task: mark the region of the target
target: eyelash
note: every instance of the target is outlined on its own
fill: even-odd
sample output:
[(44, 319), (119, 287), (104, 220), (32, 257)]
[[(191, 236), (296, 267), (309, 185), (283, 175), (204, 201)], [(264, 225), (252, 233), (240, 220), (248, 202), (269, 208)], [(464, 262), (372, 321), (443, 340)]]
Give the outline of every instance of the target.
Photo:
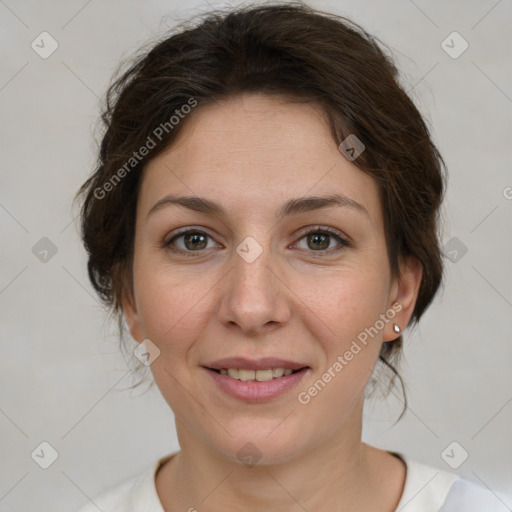
[[(339, 246), (337, 248), (333, 249), (314, 251), (308, 251), (314, 253), (326, 253), (329, 255), (336, 253), (348, 247), (352, 247), (352, 243), (345, 239), (336, 231), (327, 227), (316, 226), (315, 228), (302, 234), (298, 240), (299, 241), (308, 236), (314, 234), (327, 234), (335, 238), (339, 242)], [(182, 254), (188, 257), (199, 257), (195, 254), (207, 251), (205, 249), (194, 251), (178, 249), (171, 247), (171, 243), (189, 233), (197, 233), (213, 238), (207, 233), (198, 229), (187, 228), (178, 232), (169, 240), (163, 242), (163, 247), (166, 248), (172, 252)]]

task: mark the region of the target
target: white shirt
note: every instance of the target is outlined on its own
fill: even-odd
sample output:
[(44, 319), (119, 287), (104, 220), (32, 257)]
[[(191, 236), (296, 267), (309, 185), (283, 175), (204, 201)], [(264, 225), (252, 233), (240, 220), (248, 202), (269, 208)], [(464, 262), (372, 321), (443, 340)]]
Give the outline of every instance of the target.
[[(495, 495), (490, 491), (452, 473), (444, 471), (412, 461), (402, 454), (396, 454), (405, 462), (407, 469), (403, 493), (395, 512), (510, 512), (507, 506)], [(159, 459), (138, 476), (125, 481), (100, 494), (94, 499), (79, 510), (78, 512), (113, 512), (165, 512), (159, 499), (155, 483), (155, 475), (160, 466), (178, 452), (176, 452)]]

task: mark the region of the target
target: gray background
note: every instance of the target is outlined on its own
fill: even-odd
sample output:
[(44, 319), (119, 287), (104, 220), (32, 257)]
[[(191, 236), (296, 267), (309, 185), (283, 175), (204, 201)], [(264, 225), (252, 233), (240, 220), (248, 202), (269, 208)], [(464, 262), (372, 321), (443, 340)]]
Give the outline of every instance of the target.
[[(94, 165), (96, 147), (94, 136), (101, 98), (120, 59), (129, 57), (141, 44), (164, 33), (176, 20), (210, 8), (208, 3), (173, 1), (26, 1), (0, 0), (0, 34), (2, 49), (0, 88), (2, 163), (0, 194), (0, 221), (2, 232), (0, 291), (2, 357), (0, 361), (0, 511), (74, 510), (104, 489), (141, 472), (157, 458), (178, 449), (172, 414), (155, 386), (145, 394), (127, 389), (133, 381), (118, 348), (115, 325), (109, 325), (89, 283), (70, 200)], [(512, 371), (512, 236), (512, 180), (510, 151), (512, 102), (510, 34), (512, 3), (508, 1), (349, 0), (341, 2), (308, 2), (313, 6), (347, 15), (393, 47), (407, 89), (432, 126), (434, 137), (449, 167), (449, 186), (445, 205), (443, 242), (456, 261), (447, 261), (447, 284), (414, 333), (406, 331), (404, 374), (410, 406), (402, 421), (393, 426), (401, 405), (397, 397), (367, 403), (364, 440), (445, 470), (452, 470), (440, 455), (454, 441), (460, 443), (447, 453), (457, 462), (466, 450), (470, 457), (454, 471), (493, 490), (496, 496), (512, 508)], [(44, 440), (58, 452), (58, 459), (45, 471), (30, 456)], [(45, 30), (58, 42), (58, 49), (45, 60), (30, 45)], [(440, 44), (455, 30), (470, 44), (458, 58), (452, 58)], [(42, 236), (51, 240), (58, 252), (43, 254)], [(461, 49), (460, 41), (448, 39), (452, 53)], [(38, 449), (40, 463), (50, 452)]]

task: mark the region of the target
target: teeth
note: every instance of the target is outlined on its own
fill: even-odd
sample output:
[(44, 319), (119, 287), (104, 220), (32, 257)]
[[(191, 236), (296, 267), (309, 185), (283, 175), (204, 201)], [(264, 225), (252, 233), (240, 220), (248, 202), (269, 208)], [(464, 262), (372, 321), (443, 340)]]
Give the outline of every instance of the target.
[(233, 369), (220, 369), (220, 375), (226, 375), (234, 379), (244, 381), (251, 381), (255, 380), (260, 382), (272, 380), (271, 379), (289, 375), (294, 371), (291, 369), (276, 368), (259, 370), (237, 369)]
[(228, 376), (235, 379), (239, 379), (239, 371), (236, 369), (228, 369)]
[(255, 378), (256, 372), (253, 370), (238, 369), (238, 376), (239, 380), (245, 381), (254, 380)]
[(272, 369), (269, 369), (265, 370), (257, 370), (255, 373), (255, 377), (257, 381), (267, 381), (272, 380), (273, 376), (273, 371)]

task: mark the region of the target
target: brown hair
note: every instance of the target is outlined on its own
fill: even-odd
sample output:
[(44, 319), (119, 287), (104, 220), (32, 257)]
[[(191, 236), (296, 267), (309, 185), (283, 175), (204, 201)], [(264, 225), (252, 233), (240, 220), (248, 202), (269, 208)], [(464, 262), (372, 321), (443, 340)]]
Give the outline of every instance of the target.
[[(388, 257), (392, 274), (399, 277), (399, 257), (412, 254), (422, 264), (423, 274), (418, 296), (410, 323), (416, 324), (433, 299), (443, 279), (443, 265), (437, 230), (440, 208), (445, 190), (444, 163), (419, 112), (400, 84), (393, 60), (383, 52), (372, 35), (346, 18), (316, 10), (301, 3), (276, 3), (207, 13), (199, 24), (184, 25), (133, 59), (129, 68), (108, 89), (102, 118), (105, 129), (95, 171), (77, 193), (83, 200), (81, 215), (82, 240), (88, 253), (88, 273), (93, 286), (103, 301), (118, 318), (122, 333), (121, 295), (130, 292), (136, 204), (143, 168), (148, 162), (171, 144), (186, 121), (184, 105), (203, 104), (233, 95), (254, 92), (281, 95), (291, 101), (308, 101), (320, 106), (337, 145), (352, 133), (365, 144), (365, 150), (353, 163), (377, 181), (383, 210)], [(402, 341), (400, 337), (383, 345), (379, 360), (393, 372), (390, 387), (398, 373), (392, 364), (401, 352)], [(136, 159), (133, 152), (149, 144), (150, 138), (154, 144), (146, 158)], [(170, 123), (171, 116), (181, 120)]]

